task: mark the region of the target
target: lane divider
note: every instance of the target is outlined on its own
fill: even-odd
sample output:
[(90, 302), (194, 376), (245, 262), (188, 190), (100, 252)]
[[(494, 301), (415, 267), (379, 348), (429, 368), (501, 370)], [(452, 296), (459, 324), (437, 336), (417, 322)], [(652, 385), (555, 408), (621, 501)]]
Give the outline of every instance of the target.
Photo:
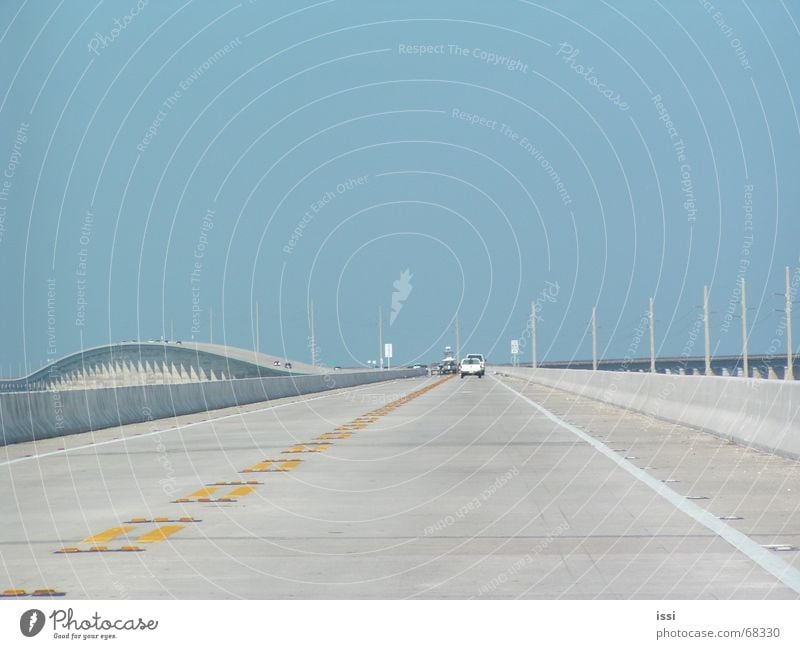
[[(141, 552), (145, 550), (137, 545), (125, 545), (114, 549), (102, 544), (127, 534), (141, 524), (168, 523), (140, 535), (134, 543), (149, 544), (163, 542), (184, 529), (186, 523), (202, 522), (191, 516), (174, 518), (163, 517), (145, 518), (132, 518), (123, 526), (114, 527), (86, 538), (82, 541), (93, 546), (88, 548), (74, 547), (63, 547), (54, 553), (59, 554), (85, 554), (113, 552)], [(319, 453), (328, 450), (335, 441), (349, 439), (356, 431), (363, 430), (406, 403), (428, 392), (453, 377), (447, 377), (355, 418), (349, 422), (335, 427), (333, 431), (320, 434), (313, 441), (298, 443), (285, 450), (280, 454)], [(244, 481), (238, 480), (214, 482), (171, 502), (180, 504), (201, 503), (234, 503), (250, 494), (265, 483), (254, 480)], [(240, 473), (278, 473), (290, 471), (304, 462), (301, 458), (287, 458), (278, 460), (272, 459), (262, 460), (240, 471)], [(222, 497), (217, 495), (221, 487), (236, 487)], [(25, 595), (6, 595), (10, 597)]]
[[(298, 459), (286, 460), (264, 460), (240, 471), (240, 473), (258, 473), (285, 472), (290, 470), (302, 463), (302, 459), (296, 458)], [(280, 465), (276, 468), (272, 468), (275, 464)]]
[(10, 598), (33, 597), (61, 597), (66, 595), (66, 593), (57, 591), (54, 589), (47, 588), (45, 589), (37, 589), (29, 593), (24, 589), (7, 589), (0, 592), (0, 598)]
[(138, 543), (151, 543), (163, 541), (170, 536), (176, 533), (184, 528), (184, 525), (163, 525), (140, 536), (136, 541)]
[(187, 517), (172, 518), (166, 517), (155, 517), (151, 519), (147, 518), (132, 518), (124, 523), (140, 524), (157, 523), (193, 523), (202, 522), (202, 519), (197, 519), (188, 515)]
[(101, 543), (110, 541), (117, 537), (127, 533), (135, 528), (132, 526), (121, 526), (117, 527), (111, 528), (99, 533), (83, 539), (83, 543)]
[(56, 554), (91, 554), (113, 552), (140, 552), (145, 550), (137, 546), (126, 545), (119, 548), (110, 548), (106, 546), (96, 546), (86, 549), (75, 547), (65, 547), (53, 552)]

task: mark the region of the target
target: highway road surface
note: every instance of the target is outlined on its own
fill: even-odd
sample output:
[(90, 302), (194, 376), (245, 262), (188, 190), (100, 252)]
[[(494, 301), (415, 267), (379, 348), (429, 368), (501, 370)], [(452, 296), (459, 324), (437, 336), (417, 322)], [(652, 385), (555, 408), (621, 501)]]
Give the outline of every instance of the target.
[(800, 472), (798, 463), (734, 446), (710, 435), (490, 372), (483, 379), (434, 377), (401, 380), (7, 447), (0, 449), (0, 590), (24, 595), (47, 588), (72, 598), (545, 598), (549, 599), (704, 598), (798, 598), (800, 582)]

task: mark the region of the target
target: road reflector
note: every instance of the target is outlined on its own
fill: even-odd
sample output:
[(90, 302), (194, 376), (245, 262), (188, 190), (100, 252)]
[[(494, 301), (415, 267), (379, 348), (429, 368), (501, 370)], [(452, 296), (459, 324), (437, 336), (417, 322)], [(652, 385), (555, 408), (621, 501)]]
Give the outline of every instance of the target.
[(23, 589), (6, 589), (0, 593), (0, 597), (19, 597), (26, 596), (29, 594)]
[[(201, 523), (202, 520), (193, 516), (182, 516), (179, 518), (168, 518), (165, 516), (159, 516), (155, 518), (133, 518), (128, 521), (124, 521), (127, 523), (136, 523), (140, 524), (147, 523)], [(192, 502), (188, 500), (185, 502)]]
[(65, 596), (66, 592), (59, 592), (54, 589), (35, 589), (31, 594), (32, 597), (54, 597)]

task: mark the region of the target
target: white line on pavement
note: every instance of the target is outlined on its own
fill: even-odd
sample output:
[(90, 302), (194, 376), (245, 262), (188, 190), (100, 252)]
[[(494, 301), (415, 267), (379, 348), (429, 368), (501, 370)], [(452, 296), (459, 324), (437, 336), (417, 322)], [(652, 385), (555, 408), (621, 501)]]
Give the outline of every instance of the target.
[(724, 523), (711, 513), (692, 503), (660, 481), (622, 457), (604, 444), (575, 426), (563, 420), (553, 413), (500, 380), (495, 378), (498, 383), (531, 405), (550, 420), (579, 437), (642, 483), (650, 488), (675, 507), (732, 545), (765, 570), (774, 576), (791, 589), (800, 594), (800, 572), (746, 535)]

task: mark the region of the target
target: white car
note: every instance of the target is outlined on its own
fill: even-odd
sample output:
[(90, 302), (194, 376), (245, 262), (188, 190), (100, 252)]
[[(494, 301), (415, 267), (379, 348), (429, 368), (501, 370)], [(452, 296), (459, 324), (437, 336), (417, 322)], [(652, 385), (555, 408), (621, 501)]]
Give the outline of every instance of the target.
[(473, 375), (482, 378), (485, 370), (479, 359), (467, 357), (468, 358), (463, 359), (460, 365), (460, 377), (463, 378), (468, 375)]
[(483, 355), (481, 354), (468, 354), (465, 359), (478, 359), (480, 362), (482, 371), (485, 372), (485, 359)]

